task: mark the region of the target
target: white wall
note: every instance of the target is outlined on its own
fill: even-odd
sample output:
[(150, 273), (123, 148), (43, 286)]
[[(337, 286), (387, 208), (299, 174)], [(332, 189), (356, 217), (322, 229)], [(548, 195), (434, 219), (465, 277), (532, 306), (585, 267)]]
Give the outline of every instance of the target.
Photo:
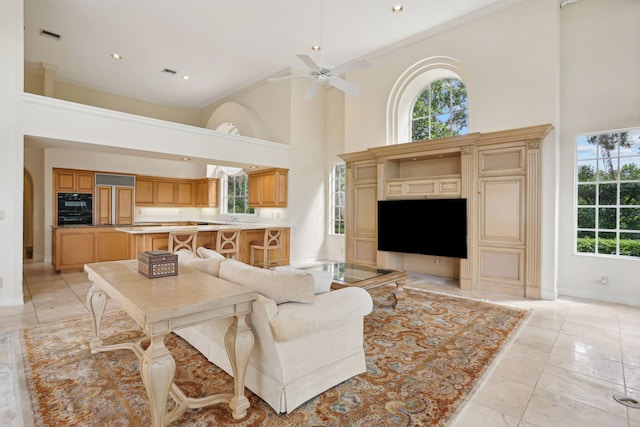
[(23, 85), (23, 9), (22, 0), (2, 0), (0, 4), (0, 53), (3, 65), (0, 70), (0, 141), (2, 152), (0, 159), (0, 178), (2, 193), (0, 200), (0, 234), (4, 242), (0, 247), (0, 305), (14, 305), (23, 303), (22, 286), (22, 233), (23, 211), (22, 207), (23, 191), (23, 143), (19, 128), (21, 118), (19, 98)]
[[(604, 300), (640, 305), (640, 293), (638, 289), (638, 274), (640, 270), (640, 260), (580, 255), (574, 253), (575, 231), (575, 137), (582, 133), (606, 131), (640, 126), (640, 3), (636, 0), (582, 0), (563, 9), (561, 13), (562, 32), (561, 37), (562, 68), (561, 105), (562, 126), (560, 134), (559, 217), (559, 263), (558, 286), (560, 293)], [(601, 286), (600, 281), (601, 276), (608, 276), (609, 286)]]
[[(346, 97), (345, 152), (355, 152), (387, 144), (386, 114), (389, 97), (396, 82), (403, 72), (419, 61), (432, 57), (447, 57), (459, 62), (464, 68), (470, 103), (470, 132), (488, 132), (544, 124), (558, 125), (557, 121), (559, 10), (557, 0), (525, 0), (499, 11), (448, 29), (403, 48), (391, 50), (371, 58), (373, 68), (349, 75), (349, 79), (363, 89), (359, 97)], [(543, 234), (542, 293), (544, 298), (555, 298), (555, 251), (554, 247), (555, 223), (556, 132), (552, 132), (543, 142)]]

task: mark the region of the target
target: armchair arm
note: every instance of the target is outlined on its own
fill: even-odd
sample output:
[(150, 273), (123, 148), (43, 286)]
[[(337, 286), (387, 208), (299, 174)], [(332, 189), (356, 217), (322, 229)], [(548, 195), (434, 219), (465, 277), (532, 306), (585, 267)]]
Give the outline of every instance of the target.
[(355, 319), (362, 318), (371, 312), (373, 307), (372, 299), (368, 292), (363, 289), (355, 287), (348, 287), (316, 296), (315, 302), (311, 304), (295, 303), (287, 303), (278, 305), (278, 314), (269, 321), (271, 331), (275, 341), (285, 341), (300, 336), (314, 333), (315, 331), (333, 328)]

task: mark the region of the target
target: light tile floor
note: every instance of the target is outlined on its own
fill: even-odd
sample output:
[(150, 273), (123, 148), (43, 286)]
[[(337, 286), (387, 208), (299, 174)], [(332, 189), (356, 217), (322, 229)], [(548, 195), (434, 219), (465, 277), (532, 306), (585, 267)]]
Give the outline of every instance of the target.
[[(456, 295), (501, 303), (534, 310), (527, 322), (513, 339), (476, 389), (468, 398), (468, 402), (450, 424), (455, 427), (512, 426), (524, 427), (611, 426), (640, 427), (640, 409), (629, 408), (615, 401), (612, 396), (619, 393), (640, 400), (640, 307), (562, 296), (556, 301), (535, 301), (475, 291), (462, 291), (438, 278), (413, 274), (410, 286)], [(24, 266), (24, 286), (25, 304), (17, 307), (0, 307), (0, 333), (21, 329), (86, 314), (85, 296), (90, 287), (85, 273), (56, 274), (49, 264), (27, 262)], [(13, 360), (8, 349), (17, 345), (17, 334), (13, 333), (13, 342), (0, 341), (0, 426), (32, 426), (28, 396), (25, 392), (20, 360)]]

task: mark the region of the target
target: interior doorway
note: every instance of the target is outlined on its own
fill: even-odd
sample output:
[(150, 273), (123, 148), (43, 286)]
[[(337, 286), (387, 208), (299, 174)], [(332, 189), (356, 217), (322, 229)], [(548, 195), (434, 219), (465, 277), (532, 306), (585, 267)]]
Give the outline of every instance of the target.
[(29, 260), (33, 259), (33, 196), (34, 190), (32, 177), (26, 169), (24, 169), (23, 202), (23, 260)]

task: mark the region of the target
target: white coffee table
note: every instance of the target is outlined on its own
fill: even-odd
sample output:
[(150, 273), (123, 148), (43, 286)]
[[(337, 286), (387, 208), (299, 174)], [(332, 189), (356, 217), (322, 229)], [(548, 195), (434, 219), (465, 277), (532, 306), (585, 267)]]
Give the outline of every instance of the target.
[[(128, 260), (85, 264), (85, 270), (93, 284), (87, 296), (87, 302), (93, 317), (95, 336), (90, 342), (92, 353), (120, 349), (130, 349), (140, 357), (140, 372), (150, 402), (153, 427), (168, 424), (175, 420), (188, 408), (198, 408), (222, 402), (228, 402), (234, 419), (244, 418), (250, 405), (244, 394), (244, 377), (255, 338), (244, 319), (251, 310), (251, 302), (257, 298), (257, 294), (238, 285), (195, 270), (180, 266), (178, 276), (149, 279), (137, 272), (137, 260)], [(165, 337), (174, 329), (216, 319), (234, 316), (234, 320), (225, 337), (226, 347), (234, 373), (234, 392), (218, 394), (198, 399), (188, 398), (174, 383), (175, 361), (163, 342)], [(103, 345), (100, 326), (106, 305), (107, 296), (116, 301), (141, 327), (150, 340), (150, 346), (144, 351), (139, 342)], [(170, 413), (165, 412), (168, 395), (178, 404)]]

